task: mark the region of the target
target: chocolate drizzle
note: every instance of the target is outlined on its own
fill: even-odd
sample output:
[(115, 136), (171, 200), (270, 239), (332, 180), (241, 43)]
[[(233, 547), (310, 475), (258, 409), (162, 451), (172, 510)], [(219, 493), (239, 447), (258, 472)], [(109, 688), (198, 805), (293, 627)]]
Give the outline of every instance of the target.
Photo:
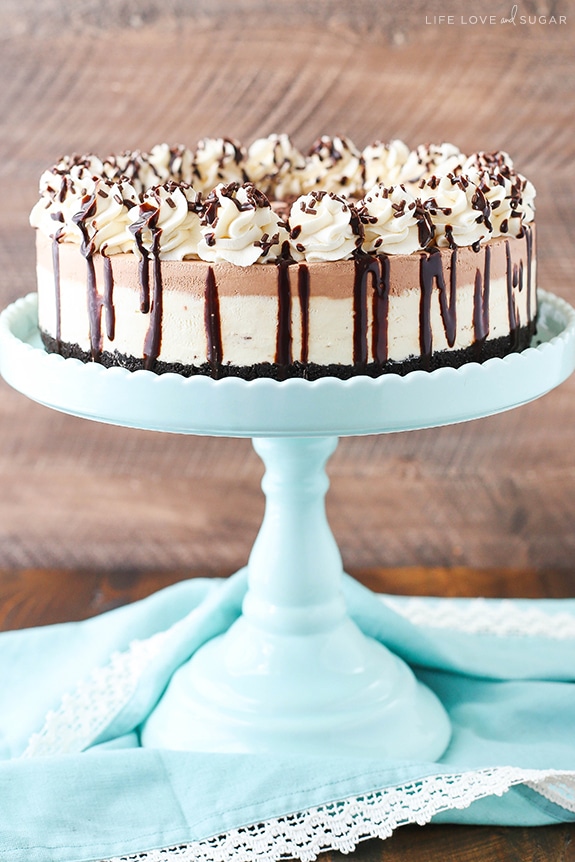
[(388, 360), (388, 328), (389, 306), (390, 272), (390, 262), (387, 255), (382, 254), (377, 257), (379, 265), (379, 277), (374, 280), (373, 307), (372, 352), (375, 361), (383, 363)]
[(368, 360), (368, 341), (367, 337), (368, 325), (368, 309), (367, 296), (368, 282), (371, 276), (372, 286), (376, 294), (380, 278), (380, 269), (378, 260), (370, 255), (362, 254), (355, 257), (355, 269), (353, 293), (353, 362), (355, 366), (365, 365)]
[(73, 220), (77, 225), (81, 232), (83, 239), (80, 247), (82, 255), (85, 257), (87, 265), (87, 306), (89, 321), (91, 356), (94, 361), (98, 361), (102, 350), (102, 330), (101, 326), (102, 310), (102, 299), (98, 293), (96, 279), (95, 267), (93, 258), (94, 247), (89, 237), (85, 220), (95, 216), (97, 209), (96, 197), (92, 196), (83, 200), (83, 207), (81, 211), (73, 216)]
[(147, 250), (141, 244), (141, 238), (136, 240), (139, 249), (141, 253), (139, 264), (140, 298), (140, 311), (143, 313), (148, 313), (150, 309), (150, 290), (149, 267), (149, 259)]
[(60, 269), (60, 251), (59, 240), (60, 230), (53, 236), (52, 247), (52, 257), (54, 284), (55, 305), (56, 315), (56, 329), (55, 338), (56, 348), (55, 352), (60, 354), (61, 342), (61, 292)]
[(115, 310), (113, 302), (113, 291), (114, 283), (111, 259), (107, 256), (103, 254), (104, 293), (103, 300), (105, 313), (106, 331), (107, 338), (112, 342), (115, 337)]
[(283, 260), (277, 263), (278, 313), (276, 335), (276, 346), (275, 363), (281, 366), (289, 366), (292, 362), (291, 294), (291, 287), (289, 273), (290, 260)]
[(515, 284), (515, 268), (512, 261), (509, 241), (506, 241), (506, 276), (508, 305), (509, 335), (509, 345), (511, 351), (517, 351), (519, 329), (518, 324), (518, 313), (514, 290)]
[(90, 334), (91, 352), (92, 358), (97, 361), (102, 349), (102, 332), (101, 328), (102, 302), (97, 290), (95, 267), (92, 254), (86, 255), (87, 267), (87, 293)]
[(425, 363), (429, 364), (433, 348), (433, 343), (431, 319), (431, 305), (434, 285), (438, 285), (440, 310), (446, 338), (449, 347), (453, 347), (456, 338), (457, 326), (456, 305), (457, 283), (457, 249), (453, 248), (451, 255), (449, 297), (447, 291), (441, 255), (436, 249), (422, 254), (420, 258), (420, 351)]
[(457, 313), (456, 309), (457, 289), (457, 248), (454, 248), (451, 253), (450, 266), (450, 285), (449, 302), (447, 299), (445, 289), (441, 292), (440, 299), (440, 308), (446, 336), (449, 347), (453, 347), (455, 343), (457, 331)]
[(533, 236), (531, 224), (524, 224), (523, 228), (525, 235), (526, 243), (527, 265), (527, 301), (526, 305), (527, 311), (527, 319), (530, 323), (532, 315), (531, 313), (532, 303), (532, 274), (533, 252)]
[(474, 296), (473, 321), (476, 352), (479, 354), (489, 334), (490, 329), (489, 312), (490, 278), (490, 266), (491, 250), (489, 246), (485, 246), (484, 255), (484, 270), (482, 275), (480, 268), (476, 269), (475, 279)]
[(218, 377), (223, 357), (221, 323), (218, 291), (213, 268), (209, 265), (206, 278), (204, 318), (207, 346), (207, 357), (212, 377)]
[(150, 320), (144, 343), (144, 368), (152, 371), (161, 349), (163, 305), (163, 288), (161, 262), (159, 255), (159, 246), (161, 230), (155, 228), (153, 235), (151, 256), (153, 263), (153, 294), (150, 305)]
[(140, 204), (139, 213), (139, 218), (129, 228), (134, 237), (137, 249), (140, 255), (139, 268), (140, 292), (140, 309), (142, 313), (147, 314), (150, 310), (149, 252), (144, 243), (143, 232), (147, 230), (152, 232), (152, 239), (157, 228), (157, 223), (159, 215), (159, 209), (147, 202)]
[(298, 292), (300, 308), (301, 330), (301, 346), (300, 361), (307, 364), (309, 353), (309, 318), (310, 296), (310, 279), (308, 266), (301, 262), (298, 267)]

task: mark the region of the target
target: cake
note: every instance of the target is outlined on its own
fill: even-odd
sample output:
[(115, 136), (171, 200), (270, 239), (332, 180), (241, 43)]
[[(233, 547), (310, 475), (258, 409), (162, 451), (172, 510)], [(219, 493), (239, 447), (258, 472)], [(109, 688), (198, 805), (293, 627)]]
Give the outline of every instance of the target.
[(376, 142), (360, 150), (347, 138), (322, 136), (304, 156), (286, 135), (270, 135), (246, 147), (231, 139), (202, 139), (194, 149), (160, 144), (148, 152), (127, 152), (104, 159), (91, 155), (64, 157), (40, 177), (40, 198), (29, 218), (37, 233), (38, 322), (45, 349), (67, 357), (159, 373), (273, 378), (398, 374), (477, 362), (525, 349), (534, 335), (537, 315), (534, 189), (505, 152), (464, 154), (452, 144), (422, 145), (411, 151), (402, 141)]

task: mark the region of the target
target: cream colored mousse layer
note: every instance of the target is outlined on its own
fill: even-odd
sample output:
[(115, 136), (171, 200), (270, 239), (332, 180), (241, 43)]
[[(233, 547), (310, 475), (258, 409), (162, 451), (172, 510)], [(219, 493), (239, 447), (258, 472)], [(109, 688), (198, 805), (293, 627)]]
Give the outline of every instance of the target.
[[(199, 366), (214, 359), (214, 340), (219, 363), (245, 367), (264, 362), (304, 361), (324, 365), (382, 361), (382, 342), (375, 333), (385, 331), (385, 360), (399, 362), (421, 355), (423, 343), (435, 352), (469, 348), (479, 340), (501, 338), (530, 323), (536, 315), (535, 227), (522, 237), (499, 237), (474, 250), (468, 247), (435, 249), (435, 272), (441, 272), (445, 289), (440, 289), (437, 278), (431, 276), (429, 300), (422, 279), (422, 258), (429, 259), (429, 252), (389, 256), (362, 277), (354, 260), (281, 264), (272, 263), (246, 267), (197, 260), (159, 261), (160, 285), (155, 288), (153, 260), (149, 268), (150, 309), (143, 311), (140, 263), (134, 253), (114, 254), (106, 264), (101, 253), (92, 256), (94, 278), (90, 288), (89, 264), (76, 243), (54, 241), (37, 231), (37, 269), (40, 330), (62, 344), (75, 345), (95, 358), (103, 351), (150, 361), (150, 346), (156, 334), (153, 361)], [(455, 311), (442, 312), (440, 298), (442, 291), (447, 302), (452, 283), (455, 289)], [(384, 289), (389, 300), (373, 298)], [(364, 356), (357, 356), (360, 343), (365, 343)], [(154, 301), (154, 289), (162, 295)]]

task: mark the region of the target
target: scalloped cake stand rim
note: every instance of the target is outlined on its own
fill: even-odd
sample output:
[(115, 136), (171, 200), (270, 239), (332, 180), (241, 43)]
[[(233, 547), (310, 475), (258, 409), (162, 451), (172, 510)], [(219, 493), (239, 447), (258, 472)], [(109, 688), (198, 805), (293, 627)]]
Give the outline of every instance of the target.
[(357, 377), (345, 381), (327, 377), (315, 381), (227, 378), (216, 380), (201, 376), (186, 378), (176, 374), (157, 375), (148, 371), (131, 372), (123, 368), (109, 368), (47, 353), (41, 343), (37, 323), (37, 294), (32, 293), (11, 304), (0, 315), (0, 373), (11, 386), (38, 403), (69, 414), (110, 424), (167, 432), (234, 437), (343, 436), (384, 433), (427, 428), (471, 420), (508, 410), (539, 398), (563, 382), (575, 368), (575, 310), (561, 298), (539, 290), (540, 313), (536, 343), (523, 352), (454, 368), (442, 368), (431, 372), (415, 371), (405, 376), (387, 374), (377, 378)]

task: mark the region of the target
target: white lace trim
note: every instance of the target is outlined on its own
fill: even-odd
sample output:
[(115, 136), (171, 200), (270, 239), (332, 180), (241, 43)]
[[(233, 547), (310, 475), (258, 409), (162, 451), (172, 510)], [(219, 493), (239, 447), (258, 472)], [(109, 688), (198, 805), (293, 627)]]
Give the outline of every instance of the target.
[(556, 772), (558, 773), (548, 774), (543, 780), (537, 781), (527, 781), (526, 784), (553, 803), (575, 814), (575, 773), (571, 772)]
[(440, 812), (455, 809), (465, 809), (476, 800), (492, 795), (501, 796), (514, 785), (525, 783), (539, 792), (549, 783), (556, 787), (566, 785), (575, 786), (575, 773), (521, 769), (513, 767), (498, 767), (457, 774), (429, 776), (406, 784), (327, 804), (236, 829), (201, 841), (116, 857), (105, 862), (205, 862), (278, 862), (283, 859), (298, 859), (302, 862), (312, 862), (321, 853), (336, 850), (345, 853), (353, 852), (359, 842), (372, 838), (388, 838), (397, 827), (409, 824), (424, 825)]
[(492, 635), (500, 637), (534, 637), (539, 636), (556, 640), (570, 639), (575, 638), (575, 614), (566, 611), (548, 612), (541, 608), (521, 604), (509, 599), (428, 599), (417, 597), (410, 598), (383, 596), (381, 601), (393, 611), (417, 626), (440, 629), (447, 629), (467, 634), (484, 635)]
[(64, 695), (58, 708), (48, 713), (42, 729), (31, 737), (21, 757), (30, 757), (81, 752), (95, 741), (115, 716), (127, 705), (134, 694), (140, 680), (151, 664), (161, 652), (171, 632), (169, 628), (145, 640), (134, 640), (126, 651), (114, 653), (106, 665), (96, 668), (70, 692)]

